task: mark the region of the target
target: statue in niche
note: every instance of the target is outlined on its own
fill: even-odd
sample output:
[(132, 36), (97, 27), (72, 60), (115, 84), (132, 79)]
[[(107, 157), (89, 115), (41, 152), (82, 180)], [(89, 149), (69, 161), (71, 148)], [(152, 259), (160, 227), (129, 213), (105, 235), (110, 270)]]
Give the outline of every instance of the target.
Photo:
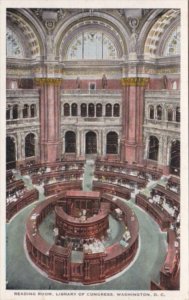
[(81, 82), (80, 77), (77, 77), (76, 82), (77, 89), (80, 89), (81, 87)]
[(137, 47), (137, 40), (138, 36), (136, 32), (134, 31), (133, 31), (130, 38), (130, 52), (132, 53), (136, 53)]
[(163, 89), (167, 89), (168, 87), (168, 80), (166, 75), (164, 75), (162, 80), (163, 82)]
[(175, 80), (171, 80), (172, 88), (174, 90), (178, 89), (177, 88), (177, 82)]
[(102, 88), (105, 89), (107, 88), (107, 79), (105, 74), (103, 74), (102, 81)]

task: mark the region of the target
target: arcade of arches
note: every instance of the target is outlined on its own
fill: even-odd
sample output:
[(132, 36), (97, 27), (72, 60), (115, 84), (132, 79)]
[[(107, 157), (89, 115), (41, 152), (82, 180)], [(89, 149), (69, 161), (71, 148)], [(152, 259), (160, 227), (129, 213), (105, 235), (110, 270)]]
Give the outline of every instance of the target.
[[(7, 171), (20, 170), (32, 165), (49, 165), (91, 160), (97, 162), (101, 161), (110, 165), (119, 164), (116, 170), (121, 172), (121, 166), (126, 166), (136, 173), (136, 168), (142, 168), (140, 175), (146, 178), (148, 172), (156, 172), (162, 176), (151, 175), (150, 180), (156, 178), (174, 178), (178, 184), (180, 173), (180, 15), (180, 9), (100, 9), (96, 10), (82, 9), (7, 9), (7, 76), (6, 129), (7, 133), (6, 142), (6, 159)], [(44, 171), (37, 168), (34, 173), (24, 170), (23, 175), (30, 174), (33, 182), (37, 183), (41, 181), (32, 177)], [(103, 182), (105, 169), (102, 164), (94, 175)], [(114, 179), (128, 188), (127, 184), (122, 177)], [(58, 169), (53, 171), (53, 181), (57, 180)], [(138, 180), (137, 188), (145, 187)], [(113, 177), (108, 178), (106, 183), (111, 181)], [(48, 182), (46, 173), (44, 183)], [(79, 178), (77, 173), (74, 178)]]
[[(82, 157), (91, 153), (103, 157), (113, 154), (117, 155), (117, 159), (131, 163), (145, 163), (161, 168), (165, 174), (174, 173), (179, 174), (180, 168), (178, 160), (175, 169), (171, 154), (173, 141), (179, 141), (180, 106), (179, 102), (180, 94), (179, 60), (180, 38), (180, 17), (179, 10), (136, 10), (134, 14), (128, 11), (111, 10), (109, 22), (105, 10), (100, 11), (101, 16), (97, 17), (98, 13), (94, 11), (90, 21), (85, 23), (88, 12), (66, 10), (61, 16), (62, 10), (53, 11), (52, 29), (50, 35), (47, 36), (49, 20), (51, 13), (44, 9), (34, 10), (19, 10), (20, 17), (16, 9), (7, 12), (7, 109), (6, 113), (8, 143), (14, 140), (15, 155), (7, 153), (7, 168), (10, 162), (20, 164), (26, 159), (31, 157), (35, 160), (44, 162), (60, 160), (70, 153), (76, 157)], [(46, 57), (47, 70), (42, 62), (36, 62), (35, 67), (30, 67), (30, 60), (42, 56)], [(24, 138), (31, 130), (34, 135), (32, 141)], [(25, 26), (33, 39), (33, 43), (26, 31), (21, 32), (21, 26)], [(22, 59), (27, 58), (27, 67), (23, 70)], [(73, 16), (77, 20), (75, 25), (69, 19), (68, 15)], [(157, 36), (155, 46), (150, 44), (150, 38), (154, 44), (154, 31)], [(138, 63), (137, 56), (144, 57), (142, 65)], [(154, 24), (149, 21), (154, 14), (157, 20)], [(19, 69), (20, 77), (14, 76), (15, 68)], [(165, 18), (169, 19), (169, 26), (164, 26)], [(34, 25), (32, 21), (37, 16), (38, 23)], [(28, 24), (24, 15), (29, 12)], [(124, 23), (124, 18), (130, 20), (129, 24)], [(67, 25), (70, 30), (65, 34)], [(136, 74), (132, 72), (135, 65)], [(16, 28), (15, 22), (21, 25)], [(52, 37), (55, 43), (52, 48)], [(179, 146), (176, 151), (179, 157)], [(122, 21), (118, 23), (119, 15)], [(148, 18), (149, 25), (145, 23)], [(55, 15), (59, 16), (58, 22)]]

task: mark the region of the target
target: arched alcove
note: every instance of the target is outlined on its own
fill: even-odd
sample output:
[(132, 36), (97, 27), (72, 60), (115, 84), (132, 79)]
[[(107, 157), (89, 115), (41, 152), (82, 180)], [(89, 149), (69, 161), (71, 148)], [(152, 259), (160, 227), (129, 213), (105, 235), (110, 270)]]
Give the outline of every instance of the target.
[(16, 154), (15, 139), (13, 137), (7, 136), (6, 139), (6, 167), (7, 169), (11, 169), (16, 167)]
[(31, 157), (35, 156), (35, 135), (32, 133), (30, 133), (26, 135), (25, 140), (25, 157), (28, 158), (26, 157)]
[(159, 139), (158, 141), (157, 137), (154, 136), (150, 136), (149, 141), (149, 147), (148, 158), (152, 160), (158, 161), (159, 147)]
[(115, 132), (112, 131), (108, 133), (106, 139), (106, 153), (109, 154), (118, 154), (118, 134)]
[(75, 153), (76, 151), (76, 136), (75, 132), (71, 131), (67, 131), (65, 135), (65, 153)]
[(97, 152), (97, 137), (95, 132), (91, 131), (89, 131), (88, 133), (87, 131), (86, 138), (86, 154), (96, 154)]
[(170, 173), (177, 175), (180, 175), (180, 141), (178, 140), (174, 140), (174, 142), (173, 140), (171, 144), (170, 159)]

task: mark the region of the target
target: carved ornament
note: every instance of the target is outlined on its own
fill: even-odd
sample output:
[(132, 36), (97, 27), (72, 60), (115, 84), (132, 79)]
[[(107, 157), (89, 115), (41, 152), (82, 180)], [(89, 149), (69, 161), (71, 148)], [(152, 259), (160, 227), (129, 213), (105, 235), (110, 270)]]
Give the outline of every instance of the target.
[(144, 87), (147, 86), (148, 82), (149, 82), (149, 78), (134, 77), (131, 77), (127, 78), (122, 78), (122, 80), (121, 81), (123, 86), (140, 86)]
[(47, 85), (45, 84), (50, 85), (59, 85), (61, 84), (63, 80), (62, 79), (54, 78), (36, 78), (34, 79), (36, 84), (39, 85)]

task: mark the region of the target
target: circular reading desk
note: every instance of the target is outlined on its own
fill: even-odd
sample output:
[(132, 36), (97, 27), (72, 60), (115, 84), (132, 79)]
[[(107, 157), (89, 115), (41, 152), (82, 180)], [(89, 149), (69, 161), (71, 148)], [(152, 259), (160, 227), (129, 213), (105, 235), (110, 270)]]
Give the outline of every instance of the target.
[[(85, 192), (78, 190), (70, 190), (58, 194), (49, 198), (37, 206), (31, 213), (26, 224), (26, 244), (28, 253), (32, 261), (51, 278), (63, 282), (79, 282), (83, 284), (91, 284), (103, 282), (108, 278), (126, 268), (134, 258), (137, 251), (138, 245), (139, 228), (138, 221), (134, 213), (123, 201), (119, 200), (116, 196), (95, 191), (91, 192)], [(47, 243), (40, 234), (39, 226), (47, 215), (54, 211), (55, 213), (54, 236), (54, 245)], [(109, 217), (110, 215), (123, 225), (124, 230), (119, 240), (107, 247), (105, 242), (108, 238), (111, 230), (109, 226)]]

